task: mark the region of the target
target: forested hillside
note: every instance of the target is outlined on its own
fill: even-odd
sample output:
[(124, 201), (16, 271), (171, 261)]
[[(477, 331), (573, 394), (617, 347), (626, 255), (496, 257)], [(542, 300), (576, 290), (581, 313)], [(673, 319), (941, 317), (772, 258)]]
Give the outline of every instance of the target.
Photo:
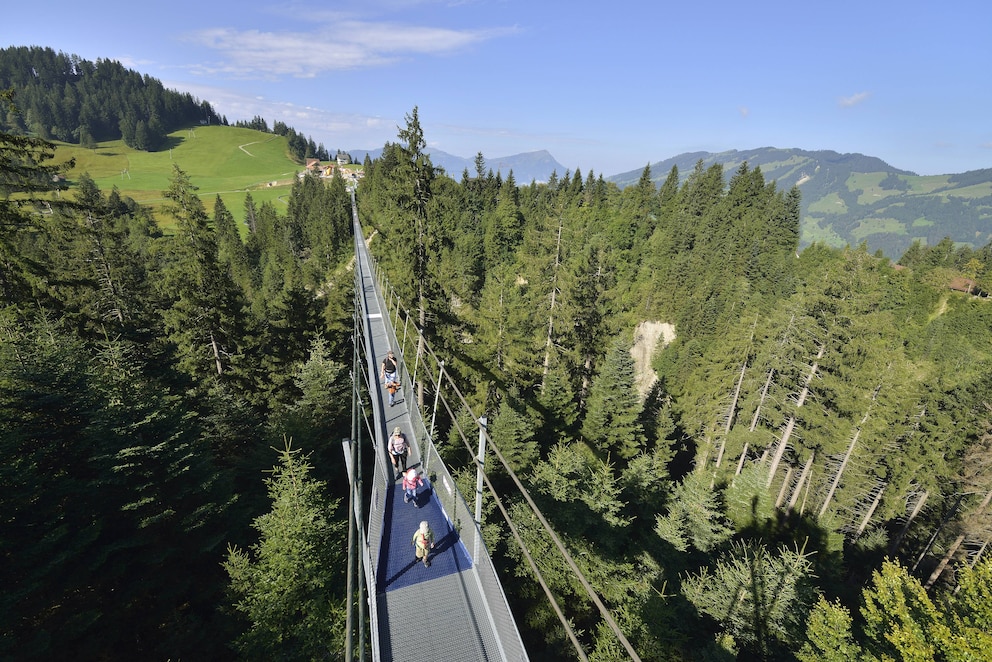
[[(621, 190), (590, 172), (520, 187), (487, 174), (484, 167), (456, 182), (433, 169), (415, 108), (399, 136), (368, 169), (359, 193), (359, 211), (376, 232), (371, 245), (396, 287), (459, 379), (474, 411), (488, 414), (492, 437), (645, 660), (988, 659), (992, 653), (991, 562), (982, 560), (992, 536), (990, 431), (992, 310), (989, 300), (947, 288), (954, 277), (972, 276), (990, 262), (990, 246), (975, 251), (944, 242), (932, 248), (916, 247), (900, 267), (863, 249), (799, 248), (800, 193), (766, 182), (760, 170), (743, 163), (726, 181), (722, 167), (697, 165), (684, 179), (674, 167), (657, 189), (649, 167), (637, 183)], [(559, 598), (592, 660), (626, 659), (625, 653), (543, 535), (506, 476), (496, 490), (517, 504), (510, 511), (545, 579)], [(575, 653), (495, 509), (486, 534), (499, 559), (533, 659), (574, 659)], [(673, 324), (677, 338), (653, 349), (651, 365), (637, 365), (630, 351), (646, 322)], [(474, 464), (451, 444), (448, 459), (471, 489)], [(655, 378), (646, 395), (634, 386), (645, 371)]]
[[(196, 100), (190, 94), (167, 89), (156, 79), (126, 68), (117, 61), (99, 59), (93, 62), (45, 47), (20, 46), (0, 49), (0, 90), (14, 89), (19, 110), (0, 112), (0, 130), (14, 135), (29, 135), (46, 140), (56, 140), (94, 149), (100, 141), (122, 140), (129, 147), (146, 152), (171, 148), (168, 134), (179, 129), (203, 125), (228, 124), (227, 118), (218, 116), (209, 102)], [(325, 160), (332, 158), (326, 148), (278, 120), (270, 128), (265, 118), (255, 117), (250, 120), (237, 120), (234, 125), (286, 136), (291, 154), (299, 163), (309, 156)]]
[[(802, 193), (800, 246), (820, 243), (840, 248), (865, 244), (870, 252), (879, 251), (895, 261), (915, 243), (932, 247), (947, 237), (957, 244), (977, 249), (992, 241), (992, 168), (963, 173), (925, 176), (892, 167), (880, 159), (855, 153), (841, 154), (827, 150), (813, 151), (767, 147), (748, 150), (733, 150), (717, 153), (700, 152), (683, 154), (651, 165), (653, 177), (659, 185), (673, 166), (685, 176), (699, 160), (707, 167), (720, 164), (728, 176), (745, 162), (752, 168), (759, 167), (766, 179), (785, 189), (798, 186)], [(633, 171), (608, 178), (622, 187), (637, 182), (641, 172)]]

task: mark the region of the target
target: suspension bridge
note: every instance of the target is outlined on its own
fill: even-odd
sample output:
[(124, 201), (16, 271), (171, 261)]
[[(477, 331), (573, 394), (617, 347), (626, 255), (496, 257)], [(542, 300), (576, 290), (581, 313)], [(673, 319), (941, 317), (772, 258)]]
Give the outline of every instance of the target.
[[(355, 246), (355, 314), (353, 368), (352, 436), (342, 442), (350, 481), (347, 590), (348, 602), (345, 660), (351, 662), (356, 649), (361, 662), (369, 651), (374, 661), (425, 662), (439, 660), (521, 662), (529, 659), (501, 584), (482, 537), (482, 493), (485, 484), (531, 572), (543, 591), (581, 662), (589, 660), (583, 646), (485, 472), (486, 445), (508, 475), (568, 569), (633, 662), (641, 658), (497, 447), (490, 443), (485, 417), (475, 417), (466, 430), (459, 414), (472, 411), (455, 384), (446, 375), (443, 361), (433, 351), (378, 271), (365, 242), (352, 189), (352, 206)], [(441, 406), (453, 430), (469, 450), (478, 435), (474, 511), (470, 509), (435, 447), (435, 418)], [(424, 480), (414, 501), (408, 503), (386, 448), (389, 433), (398, 427), (410, 442), (407, 463)], [(390, 350), (396, 354), (400, 391), (388, 402), (379, 365)], [(427, 567), (415, 555), (414, 534), (425, 521), (436, 536)], [(366, 483), (364, 468), (371, 466), (372, 478)]]
[[(418, 337), (412, 365), (405, 360), (411, 338), (406, 327), (396, 330), (378, 275), (368, 251), (353, 202), (356, 292), (353, 421), (352, 437), (343, 443), (352, 488), (350, 503), (348, 595), (353, 596), (355, 578), (358, 584), (358, 615), (353, 615), (349, 598), (347, 658), (352, 659), (352, 631), (357, 628), (359, 659), (363, 659), (367, 645), (373, 660), (418, 662), (431, 660), (515, 662), (529, 660), (505, 596), (481, 535), (478, 499), (475, 513), (471, 512), (433, 444), (433, 421), (424, 421), (416, 399), (423, 396), (415, 386), (430, 379), (438, 394), (443, 363), (422, 361), (424, 344)], [(416, 470), (423, 480), (414, 502), (405, 502), (403, 488), (385, 449), (388, 436), (396, 427), (403, 431), (409, 443), (407, 466)], [(380, 363), (390, 349), (395, 352), (401, 389), (390, 406), (380, 379)], [(428, 567), (415, 556), (413, 537), (422, 521), (427, 521), (436, 539)], [(363, 453), (372, 452), (372, 478), (367, 484), (363, 473)]]

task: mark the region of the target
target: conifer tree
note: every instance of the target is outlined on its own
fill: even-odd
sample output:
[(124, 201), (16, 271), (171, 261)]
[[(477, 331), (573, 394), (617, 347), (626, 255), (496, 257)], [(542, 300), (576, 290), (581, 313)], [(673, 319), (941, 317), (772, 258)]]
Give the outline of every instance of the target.
[(322, 659), (342, 655), (344, 643), (344, 600), (343, 591), (345, 522), (332, 514), (339, 505), (326, 497), (325, 484), (310, 477), (312, 468), (288, 442), (266, 483), (272, 506), (271, 511), (258, 517), (253, 524), (261, 539), (247, 550), (231, 546), (224, 566), (229, 575), (234, 607), (245, 619), (247, 627), (237, 642), (238, 650), (248, 660), (299, 659)]
[(496, 415), (489, 426), (490, 436), (515, 473), (522, 473), (529, 470), (539, 456), (539, 450), (534, 435), (533, 424), (522, 410), (524, 404), (512, 396), (507, 396), (500, 402)]
[(602, 457), (615, 456), (628, 461), (644, 449), (644, 436), (639, 421), (641, 406), (638, 395), (634, 387), (634, 362), (626, 343), (618, 339), (612, 345), (604, 359), (591, 386), (587, 409), (582, 428), (583, 435)]
[(710, 552), (727, 541), (733, 532), (721, 511), (721, 505), (717, 494), (710, 485), (709, 477), (704, 473), (696, 471), (687, 475), (683, 481), (673, 488), (667, 514), (656, 518), (655, 531), (665, 540), (681, 551), (686, 551), (690, 543), (695, 549), (705, 552)]
[(107, 341), (94, 358), (83, 344), (42, 318), (0, 344), (0, 413), (7, 423), (0, 434), (0, 454), (4, 459), (0, 503), (10, 522), (0, 543), (5, 592), (0, 611), (0, 656), (50, 660), (69, 652), (90, 659), (220, 655), (226, 633), (209, 618), (220, 597), (216, 558), (219, 531), (226, 520), (230, 489), (200, 444), (186, 404), (167, 394), (168, 388), (146, 377), (136, 347), (127, 342)]
[[(75, 166), (72, 160), (59, 165), (48, 164), (54, 157), (56, 146), (42, 139), (0, 132), (0, 302), (7, 305), (20, 302), (30, 297), (31, 282), (44, 273), (44, 267), (21, 250), (21, 242), (27, 233), (44, 232), (44, 226), (35, 222), (37, 218), (32, 212), (39, 206), (58, 206), (59, 202), (40, 199), (43, 193), (53, 190), (53, 178)], [(0, 105), (14, 111), (12, 90), (0, 90)]]
[(816, 598), (811, 582), (812, 563), (803, 551), (784, 548), (773, 554), (762, 544), (735, 544), (712, 568), (704, 568), (697, 574), (687, 577), (683, 584), (683, 593), (699, 610), (717, 621), (725, 632), (744, 649), (761, 659), (777, 659), (805, 630), (804, 621)]
[(475, 324), (475, 334), (477, 346), (472, 349), (477, 359), (486, 363), (499, 379), (524, 391), (532, 387), (539, 377), (537, 346), (531, 313), (525, 290), (527, 285), (519, 280), (513, 265), (502, 264), (491, 270), (481, 293)]
[(218, 262), (225, 267), (230, 277), (238, 286), (247, 298), (251, 301), (255, 284), (253, 280), (247, 250), (239, 232), (234, 217), (223, 202), (222, 198), (218, 195), (215, 200), (213, 216), (213, 220), (218, 246)]
[(500, 189), (498, 195), (498, 200), (493, 210), (484, 216), (483, 244), (486, 268), (490, 270), (501, 264), (512, 261), (517, 247), (522, 237), (522, 217), (519, 208), (516, 185), (511, 173)]
[(221, 375), (230, 370), (232, 358), (239, 353), (245, 331), (244, 300), (228, 273), (220, 267), (216, 237), (209, 226), (206, 212), (188, 175), (175, 165), (173, 181), (165, 196), (174, 202), (170, 209), (178, 221), (177, 235), (172, 243), (174, 259), (161, 283), (166, 293), (171, 293), (174, 298), (172, 306), (165, 314), (166, 329), (178, 352), (180, 364), (189, 374), (201, 377), (210, 374)]

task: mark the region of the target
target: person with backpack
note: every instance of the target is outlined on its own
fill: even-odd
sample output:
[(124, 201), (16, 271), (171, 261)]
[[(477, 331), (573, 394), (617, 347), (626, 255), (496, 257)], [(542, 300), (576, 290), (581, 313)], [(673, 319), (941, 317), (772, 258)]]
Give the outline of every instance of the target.
[(397, 362), (393, 351), (389, 350), (381, 365), (380, 372), (380, 379), (387, 389), (389, 396), (389, 404), (391, 408), (395, 403), (395, 394), (399, 387), (399, 383), (397, 379)]
[(403, 480), (402, 485), (405, 492), (404, 497), (404, 502), (407, 503), (413, 501), (415, 507), (420, 508), (417, 499), (417, 488), (425, 483), (415, 469), (411, 468), (405, 473)]
[(425, 567), (430, 567), (429, 553), (434, 547), (434, 534), (427, 521), (421, 521), (419, 527), (413, 537), (413, 544), (416, 549), (416, 557), (418, 561), (422, 560)]
[(387, 446), (392, 464), (398, 479), (406, 471), (407, 455), (409, 447), (406, 437), (398, 425), (393, 431), (387, 442)]

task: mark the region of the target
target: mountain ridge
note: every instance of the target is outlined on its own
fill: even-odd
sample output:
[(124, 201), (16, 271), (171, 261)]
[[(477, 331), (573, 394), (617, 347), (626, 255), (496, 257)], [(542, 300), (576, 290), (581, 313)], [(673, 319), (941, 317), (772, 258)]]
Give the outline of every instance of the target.
[[(992, 241), (992, 168), (952, 174), (922, 176), (910, 171), (896, 168), (879, 158), (857, 153), (841, 153), (830, 150), (764, 147), (746, 150), (730, 150), (722, 152), (689, 152), (650, 164), (652, 182), (659, 184), (666, 179), (673, 166), (678, 168), (680, 181), (685, 179), (700, 161), (705, 169), (717, 164), (722, 165), (727, 181), (744, 162), (752, 169), (760, 168), (766, 181), (774, 181), (782, 191), (797, 185), (802, 194), (801, 211), (801, 246), (819, 242), (836, 247), (865, 244), (871, 249), (897, 260), (916, 240), (925, 245), (934, 245), (946, 237), (958, 245), (980, 247)], [(643, 168), (605, 178), (621, 187), (636, 183), (643, 173)]]

